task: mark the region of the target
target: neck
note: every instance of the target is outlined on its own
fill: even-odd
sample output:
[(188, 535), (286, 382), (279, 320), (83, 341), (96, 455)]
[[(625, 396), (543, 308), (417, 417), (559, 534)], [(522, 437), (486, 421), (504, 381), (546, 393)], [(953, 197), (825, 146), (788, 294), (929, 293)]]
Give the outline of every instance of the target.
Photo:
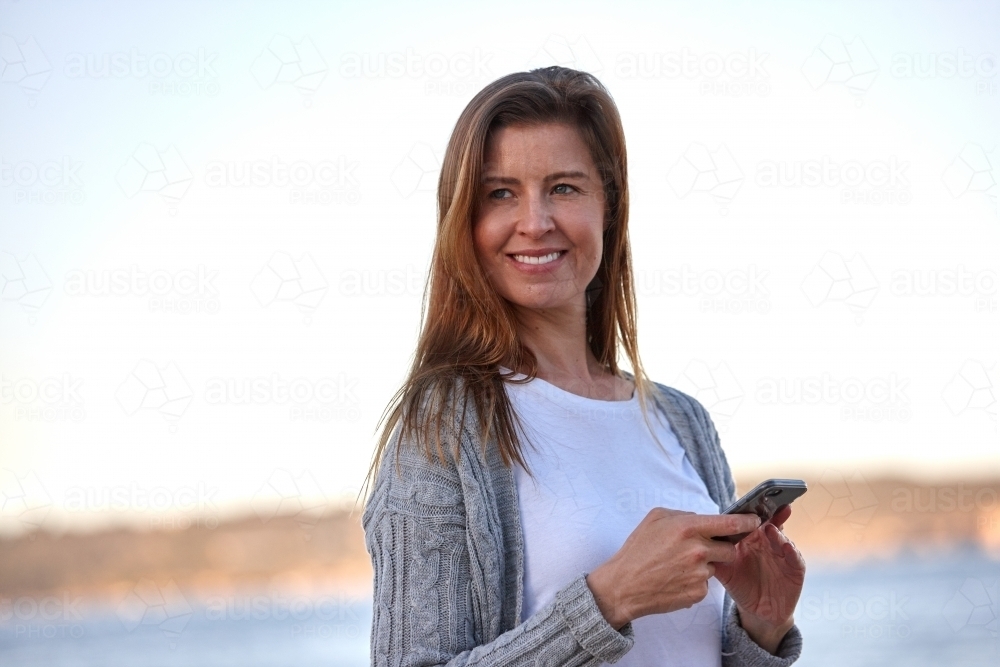
[(561, 387), (565, 385), (590, 386), (597, 380), (608, 375), (606, 370), (602, 368), (587, 343), (585, 302), (581, 299), (579, 303), (557, 309), (538, 309), (516, 308), (519, 334), (526, 347), (535, 355), (537, 362), (537, 377)]

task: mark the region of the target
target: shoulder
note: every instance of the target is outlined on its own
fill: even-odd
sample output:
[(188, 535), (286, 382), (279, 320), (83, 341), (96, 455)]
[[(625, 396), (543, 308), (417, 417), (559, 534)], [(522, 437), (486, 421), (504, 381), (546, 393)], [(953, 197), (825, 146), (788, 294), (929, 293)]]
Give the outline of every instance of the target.
[(692, 396), (680, 390), (662, 383), (651, 381), (653, 387), (660, 400), (671, 406), (673, 410), (681, 413), (709, 435), (714, 435), (716, 431), (709, 411), (702, 403)]
[(474, 434), (475, 413), (471, 401), (464, 401), (464, 389), (460, 379), (441, 391), (432, 388), (418, 396), (416, 424), (427, 423), (431, 426), (419, 439), (417, 430), (404, 430), (401, 423), (397, 422), (382, 454), (362, 516), (362, 523), (366, 525), (387, 512), (407, 514), (412, 516), (445, 518), (460, 515), (463, 507), (460, 459), (475, 451), (478, 440)]
[(705, 482), (710, 495), (719, 505), (720, 509), (735, 500), (735, 484), (727, 458), (722, 448), (718, 433), (708, 410), (695, 398), (675, 388), (659, 383), (653, 382), (660, 406), (666, 413), (692, 464)]
[[(709, 411), (696, 398), (676, 388), (648, 379), (653, 401), (674, 422), (674, 417), (681, 416), (696, 430), (701, 431), (711, 440), (715, 438), (717, 433)], [(634, 381), (634, 376), (626, 371), (622, 372), (629, 380)]]

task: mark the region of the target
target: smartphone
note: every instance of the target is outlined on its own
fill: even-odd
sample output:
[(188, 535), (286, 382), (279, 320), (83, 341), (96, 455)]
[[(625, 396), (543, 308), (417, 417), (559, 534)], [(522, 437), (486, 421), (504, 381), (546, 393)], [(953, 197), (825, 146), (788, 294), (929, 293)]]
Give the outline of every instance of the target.
[[(807, 491), (807, 486), (804, 480), (798, 479), (769, 479), (759, 484), (725, 510), (723, 514), (757, 514), (763, 523), (770, 519), (780, 508), (791, 503)], [(736, 535), (715, 537), (714, 539), (727, 541), (736, 544), (750, 533), (742, 533)]]

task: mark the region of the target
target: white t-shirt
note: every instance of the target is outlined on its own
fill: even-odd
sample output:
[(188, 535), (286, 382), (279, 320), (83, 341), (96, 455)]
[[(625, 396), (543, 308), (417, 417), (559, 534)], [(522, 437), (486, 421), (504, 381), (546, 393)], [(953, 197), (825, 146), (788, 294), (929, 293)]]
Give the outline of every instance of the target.
[[(556, 593), (580, 573), (592, 571), (614, 554), (650, 509), (657, 506), (706, 514), (718, 514), (718, 510), (663, 415), (652, 405), (648, 406), (649, 419), (663, 448), (655, 442), (642, 416), (636, 391), (628, 401), (604, 401), (578, 396), (537, 378), (526, 384), (506, 383), (508, 394), (529, 438), (521, 448), (537, 483), (517, 464), (514, 468), (525, 547), (524, 599), (521, 622), (554, 599)], [(615, 665), (624, 667), (701, 666), (720, 665), (723, 587), (712, 577), (706, 598), (691, 608), (634, 619), (635, 646)]]

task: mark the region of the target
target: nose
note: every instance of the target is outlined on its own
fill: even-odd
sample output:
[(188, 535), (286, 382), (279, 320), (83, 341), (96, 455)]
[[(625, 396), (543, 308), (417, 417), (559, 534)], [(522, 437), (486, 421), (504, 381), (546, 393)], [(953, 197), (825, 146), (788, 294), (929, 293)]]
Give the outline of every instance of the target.
[(556, 227), (552, 215), (552, 210), (545, 196), (532, 193), (523, 199), (523, 209), (518, 219), (517, 232), (536, 240)]

